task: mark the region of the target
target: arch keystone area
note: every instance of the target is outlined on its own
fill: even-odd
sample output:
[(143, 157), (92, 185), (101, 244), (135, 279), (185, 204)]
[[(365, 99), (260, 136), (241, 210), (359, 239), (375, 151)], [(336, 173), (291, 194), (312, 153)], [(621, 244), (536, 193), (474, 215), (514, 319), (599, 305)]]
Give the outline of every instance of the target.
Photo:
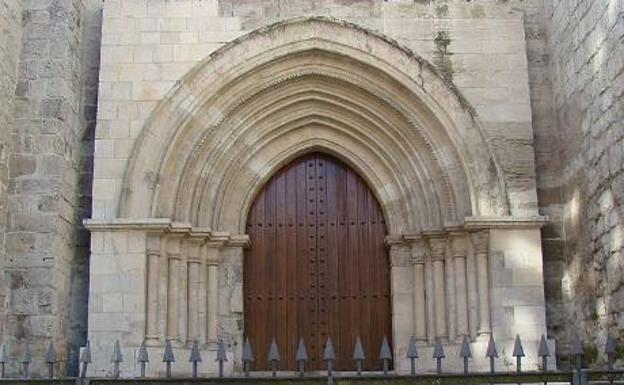
[(192, 69), (166, 97), (148, 120), (137, 141), (125, 175), (118, 213), (119, 218), (164, 217), (198, 226), (234, 233), (243, 233), (246, 214), (256, 193), (273, 172), (293, 158), (307, 152), (320, 150), (334, 154), (363, 175), (380, 201), (392, 234), (412, 233), (462, 221), (467, 216), (500, 216), (508, 214), (505, 189), (496, 160), (485, 140), (474, 111), (453, 85), (444, 80), (430, 64), (395, 41), (359, 26), (334, 19), (314, 17), (284, 21), (256, 30), (220, 48)]

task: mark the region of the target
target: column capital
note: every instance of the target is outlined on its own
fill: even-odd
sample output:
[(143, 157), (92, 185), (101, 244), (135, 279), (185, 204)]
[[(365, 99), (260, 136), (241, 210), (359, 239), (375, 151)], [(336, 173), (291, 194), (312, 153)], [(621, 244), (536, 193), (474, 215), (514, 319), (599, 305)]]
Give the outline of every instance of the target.
[(466, 257), (467, 239), (467, 234), (462, 232), (454, 232), (450, 234), (451, 249), (453, 257)]
[(146, 255), (150, 256), (151, 255), (159, 256), (161, 253), (161, 238), (159, 233), (149, 232), (151, 233), (147, 233), (146, 242)]
[(487, 253), (489, 244), (489, 230), (482, 230), (480, 231), (472, 232), (471, 237), (475, 252), (480, 253)]
[(429, 253), (427, 242), (422, 238), (418, 238), (413, 241), (411, 245), (412, 256), (412, 260), (413, 264), (420, 264), (424, 263), (426, 258)]
[(404, 243), (398, 243), (396, 244), (391, 244), (390, 247), (389, 254), (392, 267), (401, 267), (410, 266), (411, 259), (411, 249), (408, 244)]
[(441, 261), (445, 260), (446, 254), (447, 245), (447, 241), (446, 237), (442, 236), (434, 236), (432, 237), (427, 237), (427, 241), (429, 248), (431, 259), (435, 261)]

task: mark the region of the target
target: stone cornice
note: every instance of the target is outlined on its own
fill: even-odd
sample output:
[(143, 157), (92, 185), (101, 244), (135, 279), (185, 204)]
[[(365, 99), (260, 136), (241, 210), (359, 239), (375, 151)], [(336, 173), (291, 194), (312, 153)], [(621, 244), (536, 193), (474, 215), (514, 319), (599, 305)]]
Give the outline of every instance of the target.
[(500, 228), (505, 229), (529, 228), (538, 229), (545, 225), (548, 221), (548, 217), (537, 215), (536, 216), (522, 217), (514, 216), (492, 217), (465, 217), (463, 228), (467, 230), (497, 229)]
[(205, 242), (207, 245), (220, 246), (247, 247), (249, 244), (249, 236), (245, 234), (230, 234), (229, 232), (213, 231), (208, 228), (193, 227), (190, 223), (180, 222), (175, 222), (168, 218), (148, 218), (140, 219), (117, 218), (109, 220), (89, 219), (83, 220), (83, 225), (91, 232), (133, 231), (141, 231), (153, 233), (158, 233), (169, 234)]
[(386, 236), (385, 241), (388, 246), (393, 245), (410, 244), (425, 238), (436, 238), (450, 236), (460, 236), (464, 233), (482, 230), (495, 229), (538, 229), (545, 225), (549, 220), (547, 216), (538, 216), (521, 217), (515, 216), (489, 217), (466, 217), (462, 223), (447, 223), (442, 228), (436, 229), (425, 229), (420, 232), (416, 233), (395, 234)]

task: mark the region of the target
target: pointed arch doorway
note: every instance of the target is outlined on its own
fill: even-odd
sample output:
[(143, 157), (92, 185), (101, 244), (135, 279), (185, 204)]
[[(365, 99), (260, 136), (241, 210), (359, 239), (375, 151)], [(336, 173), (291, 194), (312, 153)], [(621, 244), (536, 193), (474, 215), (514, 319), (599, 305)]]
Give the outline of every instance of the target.
[(252, 341), (256, 357), (255, 370), (268, 370), (267, 355), (271, 341), (275, 336), (281, 353), (280, 370), (296, 370), (295, 356), (298, 339), (304, 338), (309, 358), (307, 368), (311, 370), (324, 369), (323, 351), (327, 337), (331, 337), (337, 358), (333, 368), (337, 370), (354, 370), (353, 351), (357, 336), (361, 337), (366, 356), (363, 370), (378, 370), (382, 367), (378, 358), (383, 337), (391, 338), (390, 266), (384, 240), (386, 229), (380, 205), (362, 178), (348, 166), (332, 156), (322, 153), (312, 153), (294, 160), (276, 173), (258, 194), (248, 214), (247, 229), (252, 244), (245, 254), (243, 267), (244, 285), (245, 334)]

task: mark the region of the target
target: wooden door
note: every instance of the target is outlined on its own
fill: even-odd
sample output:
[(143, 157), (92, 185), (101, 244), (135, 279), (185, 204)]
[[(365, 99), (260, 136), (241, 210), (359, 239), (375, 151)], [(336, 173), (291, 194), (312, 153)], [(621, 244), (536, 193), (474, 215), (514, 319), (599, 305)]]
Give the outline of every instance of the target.
[(386, 229), (380, 206), (362, 178), (341, 161), (322, 153), (313, 153), (295, 160), (276, 173), (258, 195), (248, 215), (247, 229), (252, 242), (244, 257), (244, 290), (245, 334), (251, 341), (254, 349), (256, 370), (268, 370), (267, 355), (271, 341), (275, 336), (281, 353), (280, 370), (296, 370), (295, 355), (299, 338), (304, 338), (309, 357), (308, 368), (312, 370), (324, 369), (323, 351), (327, 337), (331, 337), (338, 359), (334, 364), (335, 370), (354, 370), (353, 351), (357, 336), (361, 338), (367, 358), (364, 364), (364, 370), (378, 370), (382, 367), (378, 357), (383, 336), (391, 339), (390, 271), (387, 249), (384, 244)]

